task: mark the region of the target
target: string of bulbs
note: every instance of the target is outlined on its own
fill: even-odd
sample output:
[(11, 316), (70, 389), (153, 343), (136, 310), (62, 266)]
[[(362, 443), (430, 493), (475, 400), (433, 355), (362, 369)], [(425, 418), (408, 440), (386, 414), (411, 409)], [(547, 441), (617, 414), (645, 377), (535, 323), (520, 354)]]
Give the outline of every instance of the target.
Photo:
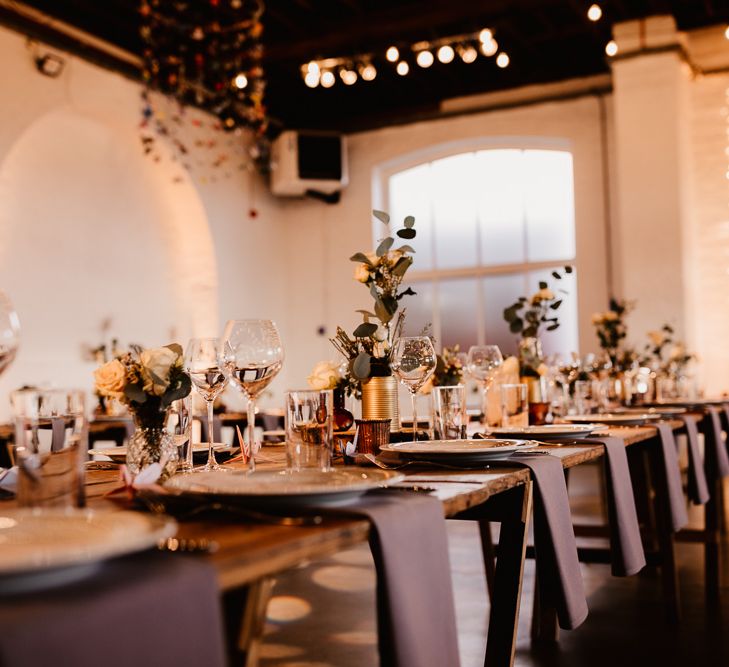
[[(422, 68), (427, 69), (433, 65), (436, 58), (443, 64), (451, 63), (458, 56), (464, 63), (469, 64), (477, 60), (479, 53), (488, 58), (496, 56), (495, 62), (498, 67), (503, 69), (509, 66), (510, 58), (506, 52), (501, 51), (491, 29), (485, 28), (479, 32), (447, 37), (438, 40), (418, 42), (409, 47), (416, 64)], [(377, 75), (377, 69), (374, 63), (375, 55), (371, 53), (345, 57), (338, 57), (312, 60), (301, 66), (301, 73), (304, 83), (311, 88), (319, 87), (330, 88), (335, 85), (338, 75), (344, 85), (352, 86), (361, 78), (365, 82), (373, 81)], [(412, 66), (397, 46), (392, 45), (385, 52), (385, 59), (395, 66), (395, 71), (401, 76), (407, 76)], [(587, 8), (586, 15), (591, 22), (599, 22), (603, 17), (603, 11), (599, 3), (595, 2)], [(613, 40), (609, 40), (605, 46), (606, 56), (613, 57), (618, 54), (618, 44)], [(726, 38), (729, 39), (729, 28), (727, 28)]]
[[(437, 58), (440, 63), (447, 64), (453, 62), (457, 56), (466, 64), (474, 63), (480, 55), (489, 58), (496, 56), (495, 63), (501, 69), (509, 67), (510, 59), (506, 52), (501, 51), (491, 29), (485, 28), (478, 32), (452, 36), (430, 41), (420, 41), (409, 46), (411, 57), (418, 66), (424, 69), (431, 67)], [(319, 87), (330, 88), (336, 83), (337, 73), (343, 84), (350, 86), (354, 84), (361, 78), (365, 82), (373, 81), (377, 75), (377, 69), (374, 63), (375, 55), (370, 53), (343, 58), (339, 57), (313, 60), (301, 66), (301, 73), (304, 83), (311, 88)], [(407, 56), (397, 46), (393, 45), (385, 51), (385, 59), (394, 66), (398, 75), (405, 76), (409, 74), (411, 66)]]

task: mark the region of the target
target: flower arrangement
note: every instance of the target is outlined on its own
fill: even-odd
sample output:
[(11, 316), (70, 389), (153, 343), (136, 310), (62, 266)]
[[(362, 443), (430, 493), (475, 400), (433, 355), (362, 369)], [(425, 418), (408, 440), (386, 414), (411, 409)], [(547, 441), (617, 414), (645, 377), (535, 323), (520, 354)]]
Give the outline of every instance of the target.
[(680, 375), (691, 362), (695, 360), (696, 356), (688, 352), (684, 343), (674, 339), (675, 331), (671, 325), (665, 323), (660, 329), (648, 332), (649, 343), (646, 348), (645, 354), (641, 361), (644, 365), (652, 366), (656, 370), (660, 370), (673, 375)]
[(321, 391), (326, 390), (344, 391), (347, 395), (357, 395), (358, 383), (347, 372), (346, 364), (341, 363), (337, 363), (330, 361), (321, 361), (315, 365), (307, 379), (307, 383), (312, 389)]
[[(560, 325), (556, 312), (562, 304), (562, 297), (558, 297), (545, 281), (539, 281), (539, 290), (530, 297), (521, 296), (510, 306), (503, 310), (503, 317), (508, 324), (511, 332), (517, 334), (521, 334), (522, 338), (538, 337), (542, 326), (546, 324), (546, 331), (556, 330)], [(552, 271), (552, 277), (556, 280), (562, 280), (563, 274), (558, 271)], [(570, 274), (574, 271), (572, 266), (564, 266), (563, 270), (564, 274)], [(565, 294), (564, 290), (558, 290)]]
[(592, 320), (601, 348), (607, 354), (614, 370), (627, 370), (636, 359), (637, 355), (631, 350), (623, 347), (623, 342), (627, 335), (627, 327), (624, 319), (635, 309), (635, 303), (630, 301), (611, 298), (609, 302), (609, 310), (603, 313), (593, 313)]
[(460, 347), (457, 343), (454, 347), (444, 347), (442, 353), (436, 355), (436, 368), (433, 374), (420, 389), (419, 393), (424, 394), (430, 394), (434, 386), (454, 386), (463, 383), (464, 370), (463, 355), (460, 351)]
[(96, 391), (102, 396), (118, 400), (127, 406), (133, 414), (139, 425), (146, 428), (162, 428), (164, 424), (165, 412), (172, 402), (188, 395), (191, 389), (190, 379), (183, 369), (183, 350), (179, 344), (171, 344), (164, 347), (148, 349), (142, 349), (134, 345), (130, 351), (100, 366), (94, 373)]
[[(400, 290), (403, 279), (413, 260), (414, 249), (407, 244), (394, 248), (395, 237), (389, 236), (381, 240), (374, 253), (357, 252), (349, 258), (357, 264), (354, 273), (355, 280), (368, 286), (370, 295), (374, 300), (374, 312), (367, 310), (357, 310), (363, 317), (363, 321), (350, 335), (339, 326), (331, 342), (349, 363), (348, 372), (355, 381), (363, 381), (369, 378), (391, 375), (390, 358), (393, 342), (400, 336), (404, 320), (404, 312), (398, 309), (403, 296), (416, 294), (410, 287)], [(403, 227), (396, 232), (397, 237), (408, 240), (415, 238), (414, 217), (408, 216), (404, 218)], [(391, 218), (386, 212), (374, 210), (373, 216), (388, 226)]]

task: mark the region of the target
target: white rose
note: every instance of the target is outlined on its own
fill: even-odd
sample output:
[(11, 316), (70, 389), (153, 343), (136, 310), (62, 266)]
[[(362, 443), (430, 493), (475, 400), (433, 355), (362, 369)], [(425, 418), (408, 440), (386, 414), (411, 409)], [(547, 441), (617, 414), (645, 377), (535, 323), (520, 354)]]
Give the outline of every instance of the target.
[(311, 373), (307, 378), (307, 382), (312, 389), (321, 391), (335, 388), (338, 383), (342, 378), (342, 376), (339, 365), (328, 361), (322, 361), (315, 365)]
[(94, 372), (95, 386), (99, 393), (103, 396), (118, 399), (122, 399), (125, 383), (126, 370), (124, 366), (117, 358), (100, 367)]
[(365, 253), (365, 255), (371, 263), (373, 267), (377, 267), (380, 263), (381, 262), (381, 258), (377, 256), (375, 252), (368, 252), (370, 253)]
[(169, 386), (170, 373), (172, 368), (178, 360), (178, 354), (166, 347), (143, 350), (140, 356), (141, 368), (141, 372), (144, 383), (143, 388), (145, 392), (158, 396), (163, 395)]
[(376, 342), (373, 348), (373, 356), (377, 358), (382, 358), (386, 357), (390, 349), (390, 345), (386, 340), (381, 342)]
[(382, 342), (386, 341), (388, 337), (388, 331), (386, 327), (380, 324), (375, 332), (372, 337), (373, 337), (375, 341)]
[(686, 351), (685, 346), (681, 343), (677, 343), (673, 348), (670, 354), (670, 360), (676, 360), (682, 358), (686, 355)]
[(370, 278), (370, 269), (366, 264), (362, 263), (356, 266), (354, 272), (354, 279), (362, 283), (367, 283)]
[(664, 334), (660, 331), (649, 331), (648, 336), (651, 341), (655, 347), (659, 347), (665, 342), (665, 338)]
[(403, 252), (400, 250), (391, 250), (386, 254), (387, 262), (391, 265), (396, 264), (399, 259), (403, 256)]

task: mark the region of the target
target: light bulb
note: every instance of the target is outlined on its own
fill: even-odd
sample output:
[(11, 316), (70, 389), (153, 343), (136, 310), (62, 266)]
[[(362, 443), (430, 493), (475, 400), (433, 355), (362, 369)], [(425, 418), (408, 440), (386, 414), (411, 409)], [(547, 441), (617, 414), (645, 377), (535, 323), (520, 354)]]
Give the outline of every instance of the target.
[(329, 88), (333, 86), (335, 82), (335, 78), (334, 73), (330, 70), (326, 70), (321, 73), (320, 82), (323, 88)]
[(482, 42), (481, 46), (481, 50), (484, 55), (488, 57), (495, 55), (498, 50), (498, 42), (494, 39), (490, 39), (492, 40), (486, 42)]
[(599, 21), (603, 14), (601, 7), (597, 4), (593, 4), (588, 8), (587, 15), (588, 19), (594, 22)]
[(315, 61), (310, 61), (306, 66), (306, 70), (310, 73), (314, 73), (318, 75), (320, 74), (320, 69), (319, 64)]
[(724, 34), (726, 39), (729, 40), (729, 25), (726, 29)]
[(611, 57), (615, 56), (618, 52), (618, 45), (613, 39), (606, 44), (605, 49), (606, 54)]
[(353, 70), (347, 69), (340, 69), (339, 73), (342, 81), (345, 85), (352, 85), (356, 82), (358, 77), (357, 73)]
[(374, 80), (377, 74), (376, 68), (370, 62), (360, 69), (360, 75), (364, 81), (370, 81)]
[(505, 68), (509, 65), (510, 61), (509, 56), (505, 52), (501, 52), (496, 58), (496, 62), (497, 66), (501, 68)]
[(389, 62), (396, 62), (399, 57), (399, 51), (397, 47), (392, 46), (387, 49), (386, 53), (386, 57)]
[(453, 48), (449, 45), (445, 45), (438, 48), (437, 54), (438, 60), (442, 63), (446, 64), (452, 62), (454, 58), (455, 53)]
[(399, 75), (404, 76), (408, 74), (409, 72), (409, 64), (405, 61), (400, 61), (397, 65), (396, 70)]
[(479, 40), (483, 43), (490, 42), (493, 38), (493, 34), (491, 30), (487, 28), (484, 29), (479, 32)]
[(307, 86), (311, 88), (316, 88), (319, 84), (320, 80), (320, 76), (318, 70), (317, 72), (313, 71), (308, 71), (304, 77), (304, 81)]
[(467, 46), (459, 51), (460, 56), (463, 62), (469, 64), (474, 62), (478, 58), (478, 53), (476, 49), (472, 46)]
[(234, 79), (234, 85), (239, 89), (245, 89), (248, 84), (248, 80), (244, 73), (239, 73)]
[(423, 50), (418, 53), (416, 59), (418, 65), (423, 68), (427, 68), (431, 66), (434, 61), (434, 57), (432, 53), (427, 50)]

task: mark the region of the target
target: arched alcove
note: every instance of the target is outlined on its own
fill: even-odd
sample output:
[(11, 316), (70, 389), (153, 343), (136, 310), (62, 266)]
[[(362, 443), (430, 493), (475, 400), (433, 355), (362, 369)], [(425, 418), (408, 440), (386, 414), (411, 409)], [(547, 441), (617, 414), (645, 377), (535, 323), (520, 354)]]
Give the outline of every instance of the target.
[(24, 131), (0, 163), (0, 285), (11, 295), (22, 321), (21, 353), (1, 382), (0, 395), (25, 382), (46, 382), (90, 388), (92, 366), (81, 360), (81, 345), (100, 343), (100, 321), (112, 318), (112, 332), (123, 341), (152, 346), (168, 343), (173, 336), (184, 345), (190, 335), (214, 335), (217, 331), (217, 275), (214, 249), (203, 205), (191, 180), (168, 160), (156, 163), (143, 156), (134, 127), (63, 108), (40, 117)]

